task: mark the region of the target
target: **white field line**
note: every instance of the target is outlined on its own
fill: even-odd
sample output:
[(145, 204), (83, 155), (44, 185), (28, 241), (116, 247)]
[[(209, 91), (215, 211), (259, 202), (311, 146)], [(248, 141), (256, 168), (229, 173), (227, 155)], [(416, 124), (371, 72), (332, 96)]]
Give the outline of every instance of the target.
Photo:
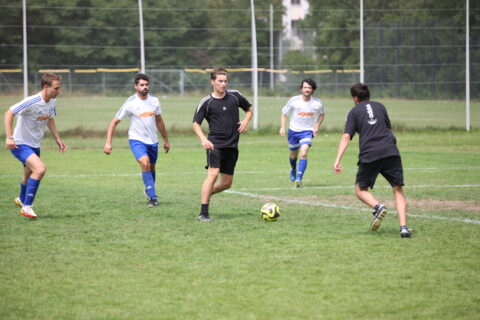
[[(287, 203), (298, 204), (313, 206), (326, 207), (330, 208), (370, 212), (371, 209), (349, 206), (327, 203), (320, 202), (316, 201), (310, 201), (290, 199), (284, 197), (265, 195), (258, 194), (246, 192), (242, 192), (233, 190), (226, 190), (225, 193), (235, 194), (244, 196), (252, 198), (264, 198), (283, 202)], [(408, 213), (408, 216), (427, 219), (440, 220), (449, 221), (453, 221), (471, 224), (476, 224), (480, 225), (480, 220), (471, 219), (463, 218), (445, 217), (433, 215), (424, 215), (414, 214)], [(392, 212), (396, 215), (396, 211), (388, 211)]]

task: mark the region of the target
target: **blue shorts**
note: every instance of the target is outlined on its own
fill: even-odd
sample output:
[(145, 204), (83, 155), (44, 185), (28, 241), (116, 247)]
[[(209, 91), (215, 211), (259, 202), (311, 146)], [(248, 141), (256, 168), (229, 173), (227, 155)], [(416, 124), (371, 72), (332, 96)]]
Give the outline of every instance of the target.
[(149, 158), (150, 163), (156, 163), (158, 155), (158, 143), (154, 144), (146, 144), (140, 141), (136, 140), (129, 140), (130, 146), (136, 160), (137, 160), (143, 156), (148, 156)]
[(299, 149), (301, 145), (305, 144), (311, 146), (313, 137), (313, 131), (310, 130), (298, 132), (293, 131), (289, 129), (288, 132), (288, 141), (290, 150), (293, 151)]
[(11, 149), (11, 153), (25, 166), (26, 161), (30, 155), (35, 154), (39, 157), (40, 157), (40, 148), (37, 148), (31, 147), (27, 145), (17, 145), (17, 149)]

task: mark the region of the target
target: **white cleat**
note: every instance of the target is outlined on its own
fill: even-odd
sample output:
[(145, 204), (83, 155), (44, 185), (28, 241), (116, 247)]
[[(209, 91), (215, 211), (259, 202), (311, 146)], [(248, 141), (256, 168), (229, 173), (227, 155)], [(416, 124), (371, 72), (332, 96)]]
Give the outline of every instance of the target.
[(297, 188), (301, 188), (303, 183), (302, 184), (302, 180), (295, 180), (294, 183), (294, 187)]
[(19, 207), (23, 207), (23, 203), (20, 199), (19, 197), (16, 197), (13, 202), (13, 203)]
[(33, 206), (27, 205), (23, 205), (20, 214), (26, 217), (32, 218), (36, 218), (37, 216), (34, 211), (32, 207)]

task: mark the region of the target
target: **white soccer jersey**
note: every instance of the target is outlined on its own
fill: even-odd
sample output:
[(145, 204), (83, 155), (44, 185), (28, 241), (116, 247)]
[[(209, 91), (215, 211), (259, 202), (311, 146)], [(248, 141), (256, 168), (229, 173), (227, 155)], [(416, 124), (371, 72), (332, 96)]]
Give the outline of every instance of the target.
[(159, 100), (155, 96), (148, 95), (146, 100), (142, 100), (135, 94), (128, 98), (125, 102), (115, 116), (117, 119), (124, 120), (127, 115), (130, 119), (130, 125), (128, 133), (129, 140), (137, 140), (147, 144), (154, 144), (158, 142), (157, 131), (155, 116), (162, 113)]
[(302, 94), (291, 98), (283, 108), (282, 113), (290, 117), (290, 122), (289, 129), (293, 131), (298, 132), (309, 130), (313, 130), (313, 129), (318, 118), (321, 114), (324, 114), (324, 110), (323, 105), (320, 99), (313, 97), (308, 101), (304, 101), (302, 98)]
[(13, 135), (15, 143), (18, 145), (27, 145), (39, 149), (41, 140), (44, 135), (45, 127), (49, 119), (53, 118), (56, 114), (56, 99), (51, 98), (49, 102), (45, 102), (42, 97), (40, 92), (32, 96), (26, 98), (9, 108), (17, 118), (17, 120)]

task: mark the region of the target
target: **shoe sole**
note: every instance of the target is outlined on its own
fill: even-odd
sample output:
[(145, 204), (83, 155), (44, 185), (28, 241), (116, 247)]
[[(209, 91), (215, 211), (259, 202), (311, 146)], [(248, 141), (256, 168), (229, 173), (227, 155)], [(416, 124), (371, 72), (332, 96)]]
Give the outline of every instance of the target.
[(31, 215), (23, 211), (20, 211), (20, 214), (26, 217), (34, 219), (38, 216), (35, 215)]
[(387, 213), (387, 210), (385, 209), (383, 209), (377, 217), (372, 221), (370, 229), (372, 230), (370, 231), (376, 231), (380, 227), (382, 220)]
[(197, 217), (197, 220), (200, 222), (211, 222), (214, 220), (211, 218), (206, 219), (198, 217)]

